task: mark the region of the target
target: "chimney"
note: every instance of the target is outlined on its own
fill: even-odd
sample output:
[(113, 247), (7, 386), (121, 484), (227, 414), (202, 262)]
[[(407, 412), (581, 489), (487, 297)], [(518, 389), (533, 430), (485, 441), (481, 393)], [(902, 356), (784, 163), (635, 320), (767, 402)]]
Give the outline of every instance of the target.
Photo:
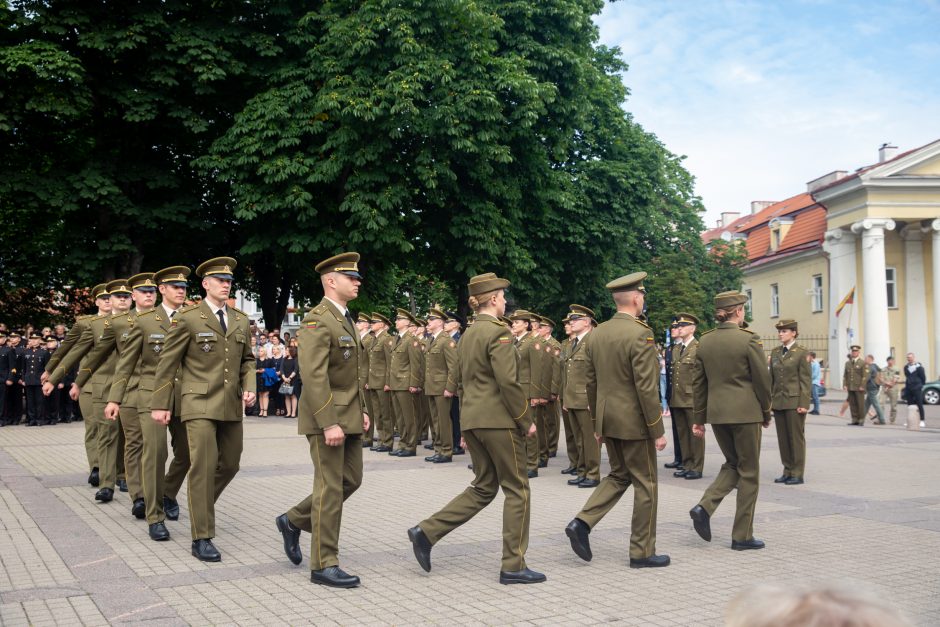
[(898, 147), (889, 143), (885, 143), (880, 146), (878, 153), (879, 155), (879, 163), (883, 163), (892, 159), (898, 154)]
[(751, 215), (755, 214), (768, 207), (774, 204), (779, 201), (751, 201)]
[(833, 171), (807, 183), (807, 193), (812, 193), (841, 179), (847, 176), (847, 171)]
[(728, 227), (736, 220), (740, 217), (740, 212), (732, 212), (722, 212), (720, 221), (719, 226), (724, 227)]

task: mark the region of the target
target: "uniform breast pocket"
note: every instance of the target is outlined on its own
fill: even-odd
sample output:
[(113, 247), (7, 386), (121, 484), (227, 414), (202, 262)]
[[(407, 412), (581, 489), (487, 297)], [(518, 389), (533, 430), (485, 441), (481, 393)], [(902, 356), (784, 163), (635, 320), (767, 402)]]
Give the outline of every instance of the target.
[(218, 339), (218, 335), (212, 331), (207, 333), (195, 333), (195, 340), (198, 350), (207, 353), (213, 352), (217, 350)]
[(158, 354), (162, 352), (164, 348), (164, 344), (165, 340), (162, 338), (149, 338), (148, 341), (148, 347), (151, 352)]
[(352, 360), (356, 353), (356, 344), (351, 338), (343, 337), (338, 340), (336, 349), (335, 350), (335, 356), (339, 361), (346, 362)]

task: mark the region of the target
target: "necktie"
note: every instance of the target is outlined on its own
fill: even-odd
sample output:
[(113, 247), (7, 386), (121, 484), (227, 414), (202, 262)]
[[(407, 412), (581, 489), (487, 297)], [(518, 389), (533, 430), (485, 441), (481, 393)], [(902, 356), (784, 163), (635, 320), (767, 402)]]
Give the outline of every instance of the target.
[(579, 338), (575, 338), (572, 343), (572, 353), (577, 347), (579, 342)]
[(782, 351), (784, 356), (788, 353), (789, 349), (788, 347), (784, 346)]
[(684, 351), (686, 347), (687, 346), (683, 343), (681, 346), (680, 351), (680, 358), (684, 353)]
[(223, 309), (218, 309), (217, 313), (220, 323), (224, 333), (227, 333), (226, 317)]
[(174, 310), (170, 313), (170, 319), (173, 319), (178, 311)]
[(355, 330), (356, 326), (355, 321), (351, 315), (351, 314), (348, 309), (345, 313), (345, 317), (346, 319), (349, 323), (351, 328)]

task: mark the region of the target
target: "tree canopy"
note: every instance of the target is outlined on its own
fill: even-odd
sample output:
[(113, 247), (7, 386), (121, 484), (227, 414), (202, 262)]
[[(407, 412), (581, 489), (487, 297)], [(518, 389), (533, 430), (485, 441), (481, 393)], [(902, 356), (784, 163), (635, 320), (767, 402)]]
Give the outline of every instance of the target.
[[(366, 275), (361, 308), (385, 311), (412, 304), (420, 311), (441, 300), (465, 307), (467, 276), (493, 270), (513, 281), (512, 302), (559, 319), (574, 301), (606, 314), (612, 309), (604, 285), (610, 279), (642, 268), (654, 276), (679, 259), (705, 290), (724, 280), (700, 244), (702, 206), (682, 162), (626, 113), (625, 65), (618, 50), (601, 46), (593, 19), (603, 6), (602, 0), (370, 0), (311, 3), (273, 0), (247, 3), (202, 3), (179, 0), (137, 2), (18, 0), (3, 7), (0, 41), (0, 163), (9, 175), (0, 179), (0, 209), (7, 218), (0, 227), (0, 303), (14, 287), (46, 291), (180, 263), (194, 266), (209, 256), (226, 253), (239, 259), (237, 283), (259, 297), (268, 327), (278, 326), (291, 297), (308, 302), (320, 296), (314, 263), (341, 250), (359, 250)], [(700, 307), (701, 293), (677, 298), (674, 282), (662, 285), (673, 294), (661, 306)]]

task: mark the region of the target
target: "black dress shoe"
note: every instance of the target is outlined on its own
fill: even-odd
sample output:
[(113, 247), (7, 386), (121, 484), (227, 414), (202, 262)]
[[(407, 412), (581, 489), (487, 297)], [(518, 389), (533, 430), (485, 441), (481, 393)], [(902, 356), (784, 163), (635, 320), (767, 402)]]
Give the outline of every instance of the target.
[(128, 492), (128, 487), (125, 479), (121, 479), (117, 480), (117, 485), (118, 489), (122, 492)]
[(684, 470), (678, 470), (673, 473), (674, 478), (675, 477), (684, 477), (688, 471)]
[(180, 509), (178, 501), (164, 496), (163, 499), (163, 507), (166, 518), (172, 521), (176, 521), (179, 517)]
[(315, 583), (332, 587), (343, 588), (351, 588), (356, 587), (360, 584), (360, 580), (359, 576), (349, 575), (337, 566), (332, 566), (319, 570), (311, 570), (311, 581)]
[(40, 426), (40, 423), (36, 421), (29, 421), (26, 426), (28, 427), (39, 426)]
[(557, 451), (552, 451), (554, 452), (549, 452), (549, 458), (555, 458), (557, 455)]
[(669, 555), (653, 555), (649, 557), (640, 559), (630, 558), (630, 567), (633, 568), (664, 567), (670, 565), (671, 561)]
[(472, 463), (467, 465), (467, 468), (471, 470), (474, 470), (473, 464)]
[(565, 528), (565, 532), (569, 539), (573, 550), (581, 559), (588, 561), (592, 561), (592, 552), (590, 547), (589, 538), (590, 529), (587, 524), (578, 518), (574, 518)]
[(426, 462), (434, 462), (440, 457), (439, 454), (433, 454), (435, 455), (425, 457), (424, 460)]
[(786, 483), (789, 478), (790, 478), (788, 475), (784, 474), (774, 479), (774, 483), (780, 484), (781, 483)]
[(392, 449), (390, 447), (382, 446), (378, 446), (373, 449), (373, 450), (380, 453), (385, 452), (390, 452)]
[(157, 541), (166, 541), (170, 539), (170, 534), (163, 521), (155, 523), (149, 525), (149, 535), (152, 540)]
[(544, 582), (548, 578), (543, 574), (526, 568), (522, 570), (509, 572), (505, 571), (501, 571), (499, 577), (499, 582), (504, 585), (513, 584), (531, 584)]
[(732, 549), (737, 551), (748, 550), (755, 550), (765, 548), (765, 543), (759, 539), (753, 538), (745, 541), (732, 541)]
[(453, 451), (453, 455), (464, 455), (466, 450), (462, 447), (457, 446), (459, 447), (454, 447)]
[(275, 518), (277, 529), (281, 532), (283, 540), (285, 554), (292, 563), (298, 566), (302, 561), (302, 554), (299, 545), (301, 530), (293, 525), (290, 521), (287, 514), (285, 513)]
[(432, 462), (436, 464), (446, 463), (450, 463), (454, 460), (452, 460), (452, 456), (449, 456), (439, 455), (437, 459)]
[(424, 447), (427, 450), (433, 450), (434, 447), (433, 444), (425, 444)]
[(703, 477), (702, 473), (697, 471), (690, 471), (685, 472), (684, 478), (687, 480), (691, 480), (700, 479)]
[(112, 501), (114, 491), (110, 488), (101, 488), (96, 492), (95, 496), (95, 500), (100, 501), (103, 503)]
[(407, 535), (412, 543), (414, 554), (421, 568), (426, 572), (430, 572), (431, 568), (430, 556), (432, 545), (424, 532), (419, 526), (415, 526), (407, 531)]
[(560, 471), (560, 474), (575, 474), (577, 469), (574, 467), (568, 467)]
[(416, 455), (416, 451), (413, 451), (403, 450), (396, 456), (401, 457), (415, 457)]
[(537, 467), (539, 468), (543, 468), (547, 467), (548, 464), (547, 459), (545, 460), (540, 460), (538, 463)]
[(710, 517), (706, 510), (701, 505), (697, 505), (690, 510), (690, 517), (692, 518), (694, 527), (699, 536), (703, 539), (710, 542), (712, 537), (710, 526)]
[(134, 500), (131, 512), (134, 517), (141, 520), (145, 518), (145, 502), (143, 498), (139, 498)]
[(820, 415), (820, 412), (818, 411), (809, 411), (811, 412), (807, 412), (811, 415)]
[(578, 485), (585, 480), (586, 480), (586, 477), (582, 476), (578, 475), (580, 476), (576, 476), (573, 478), (568, 480), (567, 483), (569, 485)]
[(91, 472), (88, 478), (88, 483), (94, 487), (98, 487), (100, 482), (100, 478), (99, 469), (96, 467), (94, 467)]
[(599, 485), (600, 481), (588, 478), (584, 478), (578, 485), (579, 488), (593, 488)]
[(538, 470), (528, 470), (527, 473), (527, 477), (530, 478), (537, 478), (538, 476)]
[(214, 546), (210, 539), (197, 539), (192, 542), (192, 555), (198, 558), (199, 560), (209, 562), (217, 562), (221, 561), (221, 555), (217, 549)]
[(664, 467), (668, 469), (675, 469), (681, 467), (681, 461), (672, 461), (674, 462), (666, 463), (665, 462)]
[(393, 449), (388, 452), (388, 456), (393, 456), (397, 457), (403, 449)]
[(800, 485), (804, 483), (804, 481), (802, 478), (794, 477), (790, 477), (786, 480), (785, 484), (788, 485)]

